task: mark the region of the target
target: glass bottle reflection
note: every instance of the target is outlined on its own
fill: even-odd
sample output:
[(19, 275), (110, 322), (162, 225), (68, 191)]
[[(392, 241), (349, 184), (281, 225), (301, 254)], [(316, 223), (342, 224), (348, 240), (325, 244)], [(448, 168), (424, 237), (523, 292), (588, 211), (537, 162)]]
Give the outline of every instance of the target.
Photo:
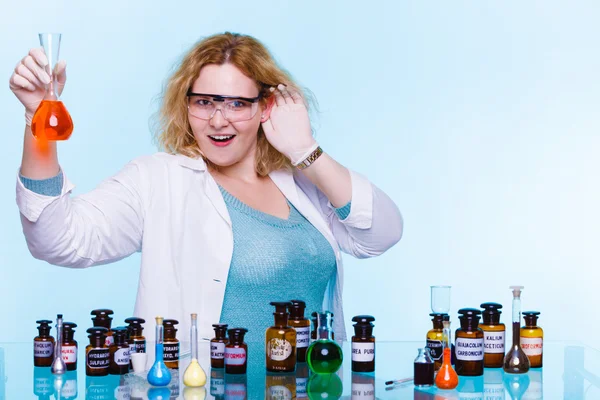
[(37, 396), (39, 400), (49, 400), (54, 393), (54, 375), (50, 372), (50, 368), (46, 367), (34, 367), (33, 372), (33, 393)]
[(214, 397), (215, 399), (220, 400), (224, 399), (225, 392), (225, 388), (224, 369), (220, 368), (211, 368), (210, 373), (210, 395)]
[(331, 373), (333, 374), (313, 374), (309, 379), (307, 389), (308, 396), (310, 400), (322, 399), (335, 400), (340, 398), (343, 393), (343, 385), (341, 380), (338, 375)]
[(528, 388), (530, 381), (528, 373), (518, 374), (505, 373), (503, 381), (506, 389), (511, 397), (511, 400), (522, 400), (524, 395)]
[(375, 391), (375, 378), (373, 374), (352, 373), (351, 400), (376, 400)]
[(483, 389), (484, 393), (483, 397), (487, 400), (505, 400), (505, 389), (503, 385), (503, 370), (496, 368), (487, 368), (484, 370), (483, 381)]
[(225, 373), (225, 385), (224, 392), (225, 390), (224, 398), (228, 400), (247, 400), (247, 374), (231, 374)]
[(303, 399), (308, 398), (307, 387), (309, 376), (310, 371), (307, 363), (302, 362), (297, 364), (296, 369), (295, 375), (296, 381), (296, 399)]
[(296, 377), (295, 373), (273, 373), (267, 372), (265, 379), (265, 399), (270, 400), (289, 400), (296, 399)]

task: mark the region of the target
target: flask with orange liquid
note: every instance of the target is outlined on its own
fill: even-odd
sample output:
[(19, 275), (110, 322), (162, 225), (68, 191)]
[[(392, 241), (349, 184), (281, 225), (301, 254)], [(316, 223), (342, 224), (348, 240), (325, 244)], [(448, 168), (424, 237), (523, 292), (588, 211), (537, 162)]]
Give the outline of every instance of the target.
[(40, 43), (43, 47), (48, 60), (48, 64), (45, 68), (50, 77), (50, 83), (46, 86), (46, 90), (44, 98), (38, 107), (32, 119), (31, 127), (33, 135), (40, 140), (49, 140), (53, 141), (62, 140), (66, 140), (70, 137), (73, 130), (73, 123), (70, 115), (65, 106), (59, 98), (57, 90), (58, 85), (54, 71), (59, 55), (61, 36), (59, 33), (39, 33)]
[(435, 384), (439, 389), (446, 389), (450, 390), (456, 388), (458, 385), (458, 376), (451, 364), (451, 342), (450, 338), (451, 336), (449, 316), (443, 322), (444, 331), (443, 338), (444, 342), (443, 359), (442, 365), (436, 375)]

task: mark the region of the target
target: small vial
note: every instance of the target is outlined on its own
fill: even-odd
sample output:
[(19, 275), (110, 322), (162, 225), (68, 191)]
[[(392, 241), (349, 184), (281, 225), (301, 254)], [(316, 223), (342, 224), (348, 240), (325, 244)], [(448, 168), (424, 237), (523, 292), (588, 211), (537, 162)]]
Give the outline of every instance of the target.
[(375, 338), (373, 335), (373, 330), (375, 318), (369, 315), (359, 315), (352, 318), (352, 321), (356, 323), (354, 325), (355, 335), (351, 337), (352, 361), (352, 366), (351, 368), (353, 372), (375, 372)]
[(49, 335), (51, 328), (50, 324), (54, 321), (48, 320), (39, 320), (35, 322), (40, 325), (36, 328), (38, 329), (38, 335), (34, 339), (33, 347), (34, 353), (34, 366), (46, 367), (50, 367), (53, 361), (54, 349), (55, 341), (53, 337)]
[(484, 368), (502, 368), (505, 354), (505, 324), (501, 323), (500, 320), (502, 305), (497, 303), (490, 303), (482, 303), (480, 307), (484, 309), (483, 314), (482, 312), (483, 322), (478, 326), (484, 331)]
[(224, 360), (225, 358), (225, 348), (228, 341), (226, 336), (228, 324), (212, 324), (213, 328), (215, 332), (215, 337), (210, 341), (211, 351), (211, 368), (224, 368), (225, 364)]
[(87, 329), (88, 337), (90, 340), (90, 344), (86, 348), (86, 376), (105, 376), (109, 374), (110, 358), (109, 348), (106, 345), (106, 336), (108, 329), (104, 327), (95, 327)]
[(289, 316), (288, 324), (296, 330), (296, 340), (297, 362), (300, 363), (306, 362), (306, 353), (311, 340), (310, 335), (310, 321), (304, 317), (304, 314), (306, 306), (305, 302), (300, 300), (291, 300), (291, 304), (288, 308)]
[(455, 349), (456, 355), (455, 370), (458, 375), (469, 376), (479, 376), (483, 375), (484, 365), (484, 333), (478, 326), (481, 313), (480, 309), (468, 308), (458, 310), (460, 323), (461, 327), (455, 331)]
[(426, 343), (430, 353), (431, 358), (434, 360), (434, 368), (436, 372), (441, 368), (442, 364), (443, 356), (443, 325), (444, 317), (449, 315), (445, 313), (430, 313), (429, 315), (433, 317), (432, 319), (433, 327), (432, 329), (428, 331)]
[(114, 343), (109, 346), (109, 359), (110, 357), (109, 373), (113, 375), (123, 375), (129, 373), (130, 357), (129, 346), (126, 339), (127, 335), (127, 327), (120, 327), (113, 330)]
[(248, 330), (244, 328), (235, 328), (228, 330), (229, 341), (226, 345), (225, 350), (225, 372), (228, 374), (245, 374), (247, 370), (247, 345), (244, 341), (244, 337)]
[(418, 349), (419, 352), (417, 357), (414, 361), (414, 386), (432, 386), (434, 383), (434, 363), (432, 359), (429, 354), (429, 349), (427, 347)]
[(166, 366), (171, 369), (179, 369), (179, 357), (180, 345), (179, 341), (176, 336), (177, 329), (175, 327), (178, 323), (178, 321), (173, 319), (166, 319), (163, 321), (164, 331), (164, 361)]
[(109, 346), (114, 342), (113, 335), (111, 329), (112, 317), (109, 316), (114, 314), (113, 310), (105, 309), (95, 309), (97, 310), (92, 310), (91, 315), (93, 315), (92, 321), (94, 327), (103, 327), (107, 329), (106, 338), (106, 345)]
[(541, 312), (535, 311), (526, 311), (522, 313), (526, 325), (520, 328), (520, 342), (523, 350), (530, 360), (530, 368), (541, 368), (543, 365), (543, 331), (541, 327), (537, 326), (537, 319)]
[(77, 369), (77, 363), (78, 343), (74, 339), (74, 329), (78, 326), (74, 323), (70, 322), (63, 322), (63, 333), (61, 353), (66, 366), (67, 371), (73, 371)]

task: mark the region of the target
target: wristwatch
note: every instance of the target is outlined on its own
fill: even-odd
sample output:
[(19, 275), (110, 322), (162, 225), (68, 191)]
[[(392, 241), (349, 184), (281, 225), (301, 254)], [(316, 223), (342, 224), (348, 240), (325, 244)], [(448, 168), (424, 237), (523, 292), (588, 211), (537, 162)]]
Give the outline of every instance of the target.
[(296, 166), (297, 169), (302, 170), (306, 168), (316, 161), (323, 153), (322, 147), (318, 146), (308, 157), (298, 163)]

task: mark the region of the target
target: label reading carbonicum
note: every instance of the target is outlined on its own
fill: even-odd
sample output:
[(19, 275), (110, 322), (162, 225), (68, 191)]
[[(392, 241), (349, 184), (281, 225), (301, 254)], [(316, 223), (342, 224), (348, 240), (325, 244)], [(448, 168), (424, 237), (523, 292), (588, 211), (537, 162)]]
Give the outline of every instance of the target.
[(246, 362), (246, 351), (244, 348), (240, 348), (226, 347), (225, 352), (225, 365), (244, 365)]
[(223, 359), (225, 356), (225, 343), (217, 342), (211, 342), (210, 346), (211, 348), (211, 359)]
[(275, 361), (282, 361), (287, 359), (291, 354), (292, 356), (293, 349), (292, 345), (287, 340), (278, 338), (274, 338), (269, 341), (267, 348), (267, 357)]
[(357, 362), (373, 362), (375, 355), (375, 343), (362, 343), (352, 342), (352, 361)]
[(505, 354), (505, 331), (492, 332), (494, 331), (484, 331), (484, 353), (492, 353), (494, 354), (499, 353)]
[(443, 353), (443, 345), (442, 341), (438, 340), (433, 340), (427, 339), (427, 347), (429, 348), (431, 357), (434, 359), (432, 360), (438, 361), (442, 359)]
[(457, 359), (463, 361), (482, 361), (484, 358), (484, 350), (483, 352), (484, 338), (479, 339), (461, 338), (457, 337), (455, 343), (455, 351)]
[(296, 332), (297, 340), (296, 345), (298, 350), (300, 348), (305, 348), (309, 347), (310, 343), (310, 327), (296, 327), (298, 328), (294, 328)]
[(113, 355), (115, 364), (123, 366), (124, 365), (128, 365), (130, 361), (130, 352), (129, 348), (119, 348)]
[(109, 349), (105, 348), (94, 348), (89, 351), (86, 356), (86, 363), (89, 368), (96, 369), (107, 368), (110, 364), (110, 358)]
[(543, 338), (532, 338), (520, 336), (521, 347), (527, 356), (538, 356), (542, 355), (543, 349)]
[(51, 342), (40, 342), (34, 341), (34, 357), (45, 358), (47, 358), (52, 357), (54, 348), (54, 344)]
[(77, 360), (77, 347), (73, 345), (65, 346), (67, 345), (62, 345), (61, 348), (61, 352), (62, 358), (65, 363), (70, 363), (68, 364), (75, 363)]
[(164, 342), (164, 361), (178, 361), (179, 357), (179, 343), (177, 342)]

